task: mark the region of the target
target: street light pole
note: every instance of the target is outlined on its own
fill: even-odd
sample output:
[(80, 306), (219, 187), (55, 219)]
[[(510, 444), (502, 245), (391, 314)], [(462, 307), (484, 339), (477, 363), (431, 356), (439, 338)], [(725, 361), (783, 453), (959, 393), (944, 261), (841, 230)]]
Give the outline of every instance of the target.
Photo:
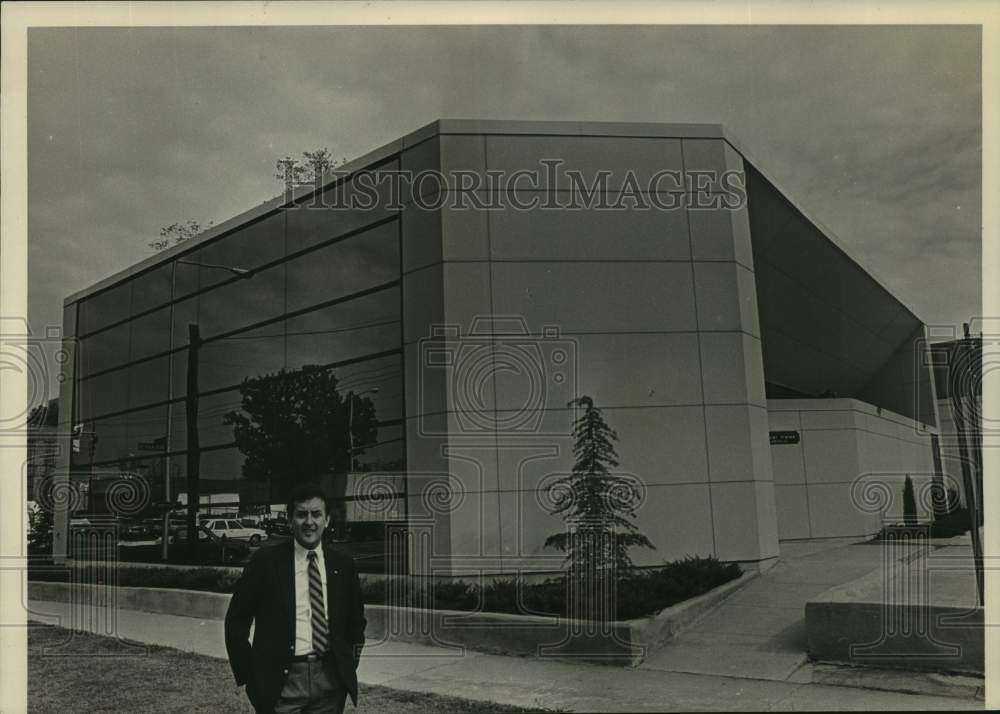
[[(164, 511), (161, 535), (162, 543), (162, 558), (165, 563), (169, 560), (171, 500), (171, 445), (173, 409), (173, 352), (168, 359), (167, 384), (167, 411), (164, 468)], [(170, 310), (169, 319), (170, 319), (168, 348), (172, 351), (174, 344), (174, 309), (176, 266), (178, 261), (172, 261), (171, 266)]]
[(201, 342), (198, 323), (188, 324), (189, 340), (187, 374), (186, 410), (187, 444), (187, 531), (189, 555), (193, 563), (196, 559), (198, 534), (197, 529), (197, 516), (200, 503), (200, 448), (198, 422), (198, 355)]
[(204, 263), (182, 259), (178, 259), (174, 262), (193, 266), (218, 269), (225, 270), (239, 277), (246, 278), (252, 276), (252, 271), (247, 269), (224, 265)]

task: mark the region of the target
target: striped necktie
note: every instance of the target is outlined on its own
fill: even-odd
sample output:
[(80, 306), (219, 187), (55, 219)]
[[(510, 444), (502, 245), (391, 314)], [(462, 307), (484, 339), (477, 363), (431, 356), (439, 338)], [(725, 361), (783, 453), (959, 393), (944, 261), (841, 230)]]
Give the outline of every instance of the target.
[(308, 569), (313, 648), (316, 653), (321, 654), (328, 650), (328, 627), (323, 592), (322, 581), (318, 566), (316, 552), (311, 550), (308, 554)]

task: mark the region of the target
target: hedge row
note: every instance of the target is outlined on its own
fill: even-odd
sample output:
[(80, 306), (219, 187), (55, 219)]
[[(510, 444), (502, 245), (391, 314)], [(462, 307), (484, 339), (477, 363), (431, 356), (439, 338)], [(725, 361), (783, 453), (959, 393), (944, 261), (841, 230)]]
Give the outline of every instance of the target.
[[(384, 604), (391, 590), (394, 604), (437, 609), (478, 610), (489, 612), (586, 617), (600, 597), (600, 590), (586, 584), (571, 582), (564, 576), (537, 583), (530, 583), (514, 578), (494, 579), (484, 584), (450, 581), (435, 582), (431, 587), (414, 587), (412, 581), (390, 589), (386, 582), (369, 581), (363, 585), (365, 602)], [(656, 569), (635, 571), (620, 578), (614, 590), (615, 620), (625, 620), (654, 614), (677, 603), (697, 596), (739, 577), (742, 572), (737, 564), (723, 563), (714, 558), (687, 557)]]
[[(570, 583), (565, 576), (531, 584), (516, 578), (497, 578), (483, 584), (460, 581), (437, 581), (425, 586), (417, 586), (411, 578), (391, 584), (388, 580), (362, 578), (363, 600), (370, 604), (386, 604), (390, 594), (394, 605), (453, 610), (585, 617), (595, 597), (580, 594), (588, 589), (584, 583)], [(636, 571), (621, 577), (615, 589), (615, 619), (624, 620), (654, 614), (677, 603), (699, 595), (741, 576), (739, 565), (723, 563), (714, 558), (687, 557), (656, 569)], [(231, 593), (240, 572), (213, 568), (178, 569), (167, 567), (132, 568), (122, 564), (118, 570), (118, 586), (157, 587)], [(29, 579), (66, 582), (69, 572), (29, 567)]]

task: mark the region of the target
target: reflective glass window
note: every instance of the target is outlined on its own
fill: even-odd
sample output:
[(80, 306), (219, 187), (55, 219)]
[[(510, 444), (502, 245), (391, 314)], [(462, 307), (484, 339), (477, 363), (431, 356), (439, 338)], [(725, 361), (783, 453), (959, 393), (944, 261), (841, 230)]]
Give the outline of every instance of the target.
[(74, 410), (72, 420), (73, 424), (77, 424), (84, 420), (90, 419), (97, 415), (94, 409), (92, 401), (93, 393), (93, 387), (86, 381), (75, 380), (76, 394), (74, 395), (73, 406)]
[(170, 477), (170, 487), (171, 501), (177, 501), (177, 494), (184, 491), (187, 474), (186, 454), (179, 454), (165, 457), (165, 470), (169, 471)]
[[(284, 365), (285, 341), (283, 324), (276, 323), (271, 325), (204, 343), (199, 350), (198, 367), (199, 391), (206, 391), (239, 385), (244, 379), (260, 376), (280, 370)], [(186, 361), (183, 370), (186, 388)]]
[(172, 262), (173, 268), (173, 299), (177, 300), (197, 291), (200, 287), (199, 276), (201, 268), (192, 262), (193, 258), (189, 256), (183, 256)]
[(167, 386), (169, 363), (169, 356), (165, 356), (135, 363), (128, 367), (128, 404), (130, 409), (166, 401), (168, 397)]
[(70, 457), (71, 469), (75, 470), (89, 467), (93, 460), (96, 448), (94, 436), (94, 424), (91, 420), (82, 422), (77, 420), (71, 436), (72, 442)]
[(152, 454), (165, 453), (167, 444), (166, 423), (167, 410), (165, 406), (161, 406), (128, 413), (125, 417), (127, 424), (127, 445), (129, 457), (143, 458)]
[(82, 300), (80, 304), (80, 334), (87, 334), (113, 323), (130, 317), (132, 282), (128, 281), (120, 284)]
[(84, 425), (84, 430), (92, 434), (90, 445), (93, 463), (98, 464), (116, 461), (128, 456), (128, 420), (126, 416), (118, 416), (109, 418), (96, 420)]
[(214, 241), (182, 258), (199, 264), (200, 288), (204, 288), (221, 283), (233, 277), (228, 268), (249, 270), (284, 257), (284, 214), (280, 212), (242, 228), (225, 237)]
[[(159, 456), (138, 456), (124, 461), (125, 472), (143, 480), (148, 484), (150, 503), (158, 503), (167, 501), (165, 478), (169, 460), (165, 457)], [(176, 480), (171, 483), (172, 488), (177, 485)], [(172, 492), (170, 501), (174, 500), (173, 496), (175, 492)], [(177, 468), (170, 469), (176, 474)]]
[(184, 400), (168, 404), (169, 427), (170, 431), (168, 447), (170, 452), (179, 451), (184, 451), (187, 447), (187, 431), (186, 406)]
[(170, 307), (166, 306), (145, 315), (132, 319), (130, 323), (131, 327), (130, 352), (132, 361), (164, 352), (170, 349)]
[(127, 368), (107, 373), (82, 381), (80, 387), (82, 407), (80, 413), (82, 418), (86, 418), (123, 411), (128, 408), (128, 393), (129, 385), (128, 372)]
[(370, 288), (400, 278), (398, 222), (394, 221), (365, 232), (345, 239), (295, 258), (288, 263), (288, 311), (294, 311)]
[(343, 303), (339, 303), (291, 318), (286, 321), (289, 369), (309, 365), (323, 365), (400, 347), (401, 341), (399, 311), (399, 287), (394, 287)]
[(368, 444), (356, 444), (353, 471), (360, 472), (383, 471), (394, 472), (402, 471), (405, 467), (405, 447), (403, 429), (401, 425), (379, 427), (373, 439), (368, 440)]
[(127, 322), (84, 338), (79, 343), (79, 362), (81, 369), (81, 377), (85, 377), (96, 372), (110, 369), (129, 362), (130, 326)]
[[(234, 442), (233, 425), (225, 424), (225, 415), (231, 412), (240, 412), (243, 398), (237, 389), (215, 394), (200, 396), (198, 401), (199, 425), (199, 440), (201, 448), (231, 444)], [(188, 441), (186, 401), (182, 401), (171, 403), (170, 430), (170, 450), (186, 450)]]
[(70, 459), (70, 467), (72, 471), (87, 471), (90, 467), (92, 456), (90, 448), (82, 450), (81, 452), (71, 452)]
[(171, 373), (170, 398), (174, 399), (185, 396), (187, 392), (187, 380), (189, 356), (188, 350), (184, 349), (173, 352), (169, 356)]
[(199, 438), (201, 446), (209, 446), (230, 444), (234, 442), (233, 426), (225, 423), (226, 415), (233, 412), (241, 412), (242, 398), (238, 389), (224, 392), (199, 397)]
[(346, 398), (347, 394), (352, 392), (361, 399), (370, 400), (376, 419), (383, 422), (401, 418), (403, 402), (402, 361), (401, 355), (391, 355), (385, 357), (332, 368), (338, 380), (338, 391)]
[(362, 179), (357, 175), (349, 180), (340, 182), (326, 191), (321, 201), (306, 199), (297, 206), (286, 210), (287, 220), (287, 253), (291, 254), (384, 219), (397, 213), (388, 208), (392, 195), (391, 183), (378, 180), (384, 172), (397, 169), (399, 162), (392, 162), (372, 171), (372, 180)]
[(201, 452), (200, 461), (200, 484), (202, 494), (226, 494), (236, 497), (226, 501), (238, 500), (239, 492), (239, 482), (244, 480), (242, 473), (242, 467), (245, 457), (235, 448), (205, 450)]
[(141, 275), (133, 279), (131, 315), (135, 315), (167, 303), (171, 300), (171, 275), (172, 271), (171, 264), (167, 263)]
[(232, 282), (219, 286), (200, 295), (198, 322), (202, 339), (207, 339), (215, 335), (233, 330), (282, 315), (285, 307), (285, 265), (281, 264), (255, 273), (250, 277), (236, 279)]
[(171, 349), (187, 345), (189, 341), (189, 325), (198, 323), (198, 312), (199, 298), (195, 296), (175, 303), (172, 307), (172, 329)]
[(71, 337), (77, 335), (77, 311), (78, 303), (73, 303), (64, 307), (63, 312), (63, 321), (62, 328), (64, 337)]

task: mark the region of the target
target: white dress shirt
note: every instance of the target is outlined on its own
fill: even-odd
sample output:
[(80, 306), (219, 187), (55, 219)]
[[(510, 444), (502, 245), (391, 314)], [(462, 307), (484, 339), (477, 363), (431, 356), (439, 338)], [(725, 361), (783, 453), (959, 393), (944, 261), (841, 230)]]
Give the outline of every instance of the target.
[[(309, 564), (308, 557), (309, 550), (294, 540), (295, 604), (296, 616), (295, 639), (295, 656), (313, 653), (311, 609), (308, 568)], [(322, 545), (318, 545), (315, 549), (317, 556), (316, 560), (322, 583), (324, 604), (328, 603), (327, 594), (327, 582)], [(329, 613), (326, 613), (328, 624), (330, 620)]]

